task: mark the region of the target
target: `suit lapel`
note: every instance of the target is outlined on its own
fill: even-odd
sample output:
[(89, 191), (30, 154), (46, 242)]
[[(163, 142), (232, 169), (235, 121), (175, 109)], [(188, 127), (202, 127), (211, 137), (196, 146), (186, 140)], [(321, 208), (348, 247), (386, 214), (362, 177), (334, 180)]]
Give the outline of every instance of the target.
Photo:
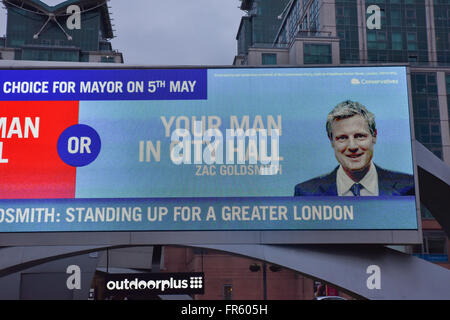
[(323, 194), (323, 195), (330, 196), (336, 196), (338, 195), (337, 190), (336, 178), (338, 167), (336, 167), (335, 170), (328, 175), (322, 178), (320, 189)]
[(376, 165), (376, 169), (378, 174), (378, 180), (379, 194), (380, 196), (384, 196), (399, 195), (400, 194), (396, 188), (397, 181), (393, 180), (389, 172), (377, 166)]

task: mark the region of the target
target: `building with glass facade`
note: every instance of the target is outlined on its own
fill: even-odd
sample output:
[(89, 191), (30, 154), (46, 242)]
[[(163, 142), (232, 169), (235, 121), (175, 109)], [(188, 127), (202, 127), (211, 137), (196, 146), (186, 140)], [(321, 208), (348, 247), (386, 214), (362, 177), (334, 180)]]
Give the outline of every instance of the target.
[[(250, 47), (266, 47), (270, 48), (273, 40), (277, 32), (277, 26), (278, 16), (288, 4), (289, 0), (270, 1), (258, 0), (243, 0), (241, 4), (240, 8), (246, 12), (246, 16), (242, 17), (238, 30), (237, 37), (237, 48), (238, 54), (236, 58), (237, 59), (245, 58)], [(271, 63), (272, 56), (268, 55), (263, 58), (267, 59), (267, 63)]]
[[(450, 166), (450, 127), (449, 123), (450, 107), (450, 46), (450, 1), (445, 0), (291, 0), (278, 12), (274, 13), (276, 34), (274, 38), (263, 46), (255, 44), (248, 47), (246, 55), (240, 50), (234, 60), (234, 65), (248, 66), (269, 65), (304, 66), (312, 65), (317, 66), (355, 65), (395, 63), (409, 63), (415, 138), (443, 162)], [(424, 241), (423, 245), (412, 248), (412, 252), (428, 260), (437, 261), (448, 267), (448, 253), (449, 241), (439, 224), (433, 218), (434, 213), (422, 204), (421, 209), (423, 219)], [(251, 1), (253, 10), (257, 12), (257, 5), (275, 1), (267, 1)], [(238, 42), (242, 34), (238, 33)]]
[(109, 40), (114, 38), (110, 15), (106, 1), (100, 0), (68, 0), (54, 6), (50, 6), (38, 0), (2, 0), (7, 10), (7, 30), (6, 37), (0, 39), (0, 59), (15, 60), (90, 62), (100, 62), (123, 63), (123, 57), (121, 53), (113, 49)]

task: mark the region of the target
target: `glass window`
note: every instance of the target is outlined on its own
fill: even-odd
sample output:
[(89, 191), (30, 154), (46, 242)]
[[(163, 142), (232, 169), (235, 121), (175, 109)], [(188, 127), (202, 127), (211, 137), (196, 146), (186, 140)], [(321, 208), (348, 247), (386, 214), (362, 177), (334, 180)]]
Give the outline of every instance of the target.
[(262, 65), (276, 65), (277, 63), (277, 56), (276, 54), (268, 53), (263, 53), (262, 56)]
[(403, 50), (403, 44), (400, 42), (392, 42), (392, 50)]
[(397, 42), (401, 42), (402, 40), (402, 34), (397, 32), (393, 32), (392, 35), (392, 41), (395, 42), (393, 41)]
[(394, 26), (401, 26), (401, 20), (402, 16), (401, 15), (401, 11), (399, 10), (391, 10), (390, 14), (391, 16), (391, 25)]
[(401, 17), (401, 11), (399, 10), (391, 10), (390, 15), (391, 13), (391, 18), (397, 19), (401, 19), (402, 15)]
[(448, 261), (447, 242), (447, 237), (443, 231), (423, 231), (423, 244), (414, 246), (412, 252), (413, 254), (422, 258), (429, 261), (442, 262)]
[(439, 236), (435, 237), (430, 237), (426, 240), (428, 240), (428, 253), (431, 254), (446, 254), (446, 252), (445, 237)]
[[(417, 49), (417, 44), (415, 43), (408, 43), (407, 45), (407, 49), (410, 51), (416, 51)], [(417, 56), (415, 57), (416, 59), (417, 61)]]
[(304, 44), (304, 63), (307, 64), (331, 64), (332, 62), (331, 51), (331, 45), (329, 44)]
[(421, 201), (420, 206), (421, 217), (425, 219), (435, 219), (434, 217), (428, 209), (428, 208), (425, 207)]
[(434, 74), (427, 74), (427, 83), (430, 84), (436, 84), (436, 75)]
[(392, 36), (391, 34), (392, 40), (392, 50), (402, 50), (403, 48), (402, 34), (398, 32), (392, 32)]
[(385, 41), (386, 39), (386, 33), (384, 32), (377, 32), (377, 40), (380, 41)]
[(416, 33), (414, 33), (408, 32), (407, 35), (407, 40), (410, 41), (417, 41), (417, 37)]
[(416, 13), (414, 9), (407, 9), (406, 12), (406, 17), (409, 18), (414, 18), (416, 17)]
[(416, 130), (416, 139), (420, 142), (438, 157), (442, 159), (442, 143), (440, 117), (437, 91), (436, 74), (431, 72), (429, 73), (411, 73), (412, 95), (413, 101), (414, 123)]
[(416, 19), (412, 18), (411, 19), (407, 19), (406, 22), (407, 27), (416, 27), (417, 25), (416, 23)]
[[(344, 11), (344, 15), (343, 19), (339, 16), (336, 17), (336, 31), (340, 34), (345, 34), (345, 37), (340, 37), (340, 57), (341, 63), (359, 63), (359, 48), (358, 25), (358, 18), (356, 0), (340, 0), (335, 2), (335, 7), (338, 13)], [(356, 50), (348, 50), (350, 49), (358, 49)]]
[(438, 134), (440, 134), (440, 126), (438, 125), (432, 125), (431, 128), (431, 133)]
[(232, 293), (233, 289), (231, 284), (225, 284), (223, 287), (223, 299), (226, 300), (232, 300)]
[(353, 8), (347, 7), (344, 10), (344, 16), (347, 17), (353, 17), (355, 16), (354, 12), (355, 11), (351, 9)]
[(450, 74), (446, 74), (446, 87), (447, 97), (447, 101), (448, 115), (450, 119)]
[(22, 46), (26, 43), (24, 42), (26, 41), (18, 39), (14, 39), (11, 41), (11, 45), (14, 46)]
[(115, 60), (114, 56), (102, 56), (101, 58), (101, 62), (106, 63), (114, 63), (115, 61)]
[(100, 42), (99, 45), (99, 50), (102, 51), (112, 51), (112, 48), (111, 43), (107, 42)]
[(368, 30), (367, 35), (368, 41), (376, 41), (376, 34), (373, 32), (369, 32)]

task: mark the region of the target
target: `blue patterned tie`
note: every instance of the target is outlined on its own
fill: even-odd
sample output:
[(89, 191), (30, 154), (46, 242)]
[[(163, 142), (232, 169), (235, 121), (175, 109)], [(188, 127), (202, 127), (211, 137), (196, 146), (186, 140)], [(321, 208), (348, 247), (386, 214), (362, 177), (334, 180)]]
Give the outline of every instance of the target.
[(354, 195), (355, 196), (360, 196), (360, 191), (362, 187), (362, 185), (358, 183), (354, 183), (350, 189)]

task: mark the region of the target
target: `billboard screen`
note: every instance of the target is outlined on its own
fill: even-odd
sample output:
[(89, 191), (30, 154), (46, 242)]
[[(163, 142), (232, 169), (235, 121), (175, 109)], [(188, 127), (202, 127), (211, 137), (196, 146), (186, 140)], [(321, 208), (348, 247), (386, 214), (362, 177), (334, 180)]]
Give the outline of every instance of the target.
[(290, 68), (93, 69), (0, 70), (0, 232), (147, 231), (183, 231), (390, 230), (418, 230), (418, 224), (414, 186), (409, 103), (406, 66), (382, 67)]

